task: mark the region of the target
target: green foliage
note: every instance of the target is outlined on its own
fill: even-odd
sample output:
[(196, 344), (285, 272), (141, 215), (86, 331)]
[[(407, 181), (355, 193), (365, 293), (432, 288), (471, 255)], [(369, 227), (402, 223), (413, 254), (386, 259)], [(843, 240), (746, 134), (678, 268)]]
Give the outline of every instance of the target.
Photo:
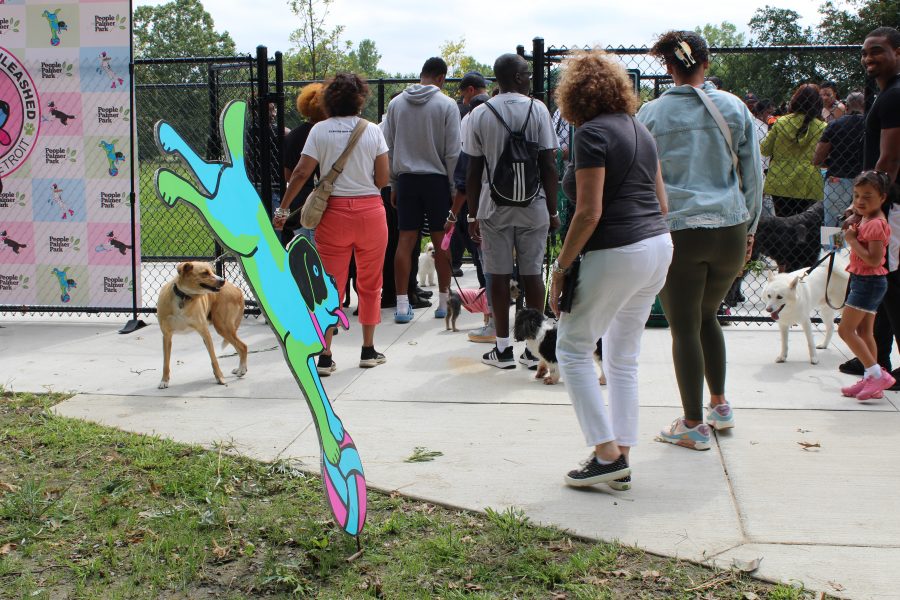
[(821, 22), (818, 28), (821, 41), (830, 44), (860, 44), (868, 33), (881, 26), (897, 26), (900, 19), (900, 2), (896, 0), (827, 0), (820, 8)]
[(737, 31), (736, 25), (725, 20), (721, 24), (717, 25), (709, 23), (701, 27), (696, 27), (694, 31), (702, 36), (707, 42), (710, 47), (725, 47), (744, 46), (746, 43), (746, 35)]
[(230, 56), (235, 53), (235, 44), (228, 32), (219, 33), (215, 30), (212, 17), (204, 8), (200, 0), (174, 0), (157, 6), (146, 5), (137, 7), (134, 11), (134, 43), (135, 55), (140, 58), (151, 57)]
[(493, 66), (480, 62), (470, 55), (466, 54), (466, 41), (464, 35), (457, 40), (446, 40), (440, 47), (440, 56), (444, 59), (448, 66), (448, 77), (453, 78), (460, 78), (466, 73), (472, 71), (477, 71), (486, 77), (494, 77)]
[(293, 47), (286, 54), (284, 59), (286, 80), (321, 80), (340, 72), (353, 72), (364, 78), (374, 78), (386, 76), (378, 67), (381, 56), (374, 41), (370, 39), (364, 39), (354, 46), (353, 42), (342, 40), (344, 28), (341, 24), (331, 28), (327, 23), (330, 7), (334, 0), (290, 0), (289, 5), (293, 13), (299, 18), (301, 26), (289, 36)]
[[(779, 51), (762, 53), (718, 54), (713, 57), (708, 74), (720, 77), (729, 91), (741, 95), (751, 91), (761, 98), (770, 98), (777, 103), (786, 102), (799, 84), (809, 82), (836, 81), (841, 95), (864, 86), (864, 73), (860, 67), (856, 53), (837, 51), (804, 52), (800, 51)], [(749, 44), (755, 46), (780, 46), (830, 44), (860, 44), (869, 30), (888, 22), (900, 12), (900, 3), (895, 0), (828, 0), (820, 7), (821, 23), (815, 28), (801, 25), (799, 12), (789, 9), (767, 6), (757, 9), (749, 22), (750, 35)], [(735, 25), (726, 21), (718, 25), (708, 24), (695, 29), (714, 47), (742, 46), (746, 43), (744, 34), (738, 32)]]

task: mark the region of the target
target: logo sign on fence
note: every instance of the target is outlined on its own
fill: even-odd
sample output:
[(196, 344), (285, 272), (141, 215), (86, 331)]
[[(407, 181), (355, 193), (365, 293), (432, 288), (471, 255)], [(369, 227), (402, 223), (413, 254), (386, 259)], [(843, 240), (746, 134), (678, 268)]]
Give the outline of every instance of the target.
[(131, 307), (133, 289), (132, 262), (140, 251), (132, 241), (130, 196), (131, 186), (130, 154), (133, 118), (130, 108), (130, 9), (128, 1), (94, 2), (7, 0), (0, 15), (0, 179), (0, 305)]

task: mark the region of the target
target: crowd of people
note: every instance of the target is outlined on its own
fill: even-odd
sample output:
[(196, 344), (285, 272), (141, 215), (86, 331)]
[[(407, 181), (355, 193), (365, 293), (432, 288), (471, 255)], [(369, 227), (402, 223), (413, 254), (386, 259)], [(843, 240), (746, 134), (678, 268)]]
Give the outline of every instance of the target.
[[(284, 156), (287, 187), (273, 218), (286, 243), (296, 234), (314, 241), (327, 272), (334, 276), (343, 301), (351, 268), (354, 272), (363, 337), (359, 367), (383, 365), (387, 358), (374, 345), (382, 308), (393, 307), (395, 323), (410, 323), (417, 309), (431, 307), (430, 293), (418, 287), (415, 272), (423, 231), (432, 239), (438, 286), (434, 318), (446, 317), (452, 278), (458, 276), (463, 248), (473, 254), (492, 320), (469, 334), (469, 340), (493, 344), (481, 361), (499, 369), (516, 369), (517, 359), (510, 336), (510, 280), (515, 277), (528, 307), (551, 312), (559, 319), (555, 354), (591, 456), (565, 478), (572, 487), (606, 483), (619, 490), (630, 487), (629, 450), (638, 443), (638, 361), (642, 331), (657, 296), (671, 327), (673, 363), (684, 412), (660, 432), (658, 440), (697, 450), (710, 449), (712, 431), (733, 428), (736, 417), (726, 397), (726, 344), (716, 315), (724, 298), (749, 261), (760, 216), (789, 217), (824, 201), (824, 225), (842, 226), (851, 252), (849, 297), (839, 332), (856, 357), (840, 368), (862, 379), (840, 391), (861, 400), (875, 398), (895, 384), (889, 361), (894, 336), (900, 346), (900, 210), (892, 209), (900, 164), (900, 31), (884, 26), (866, 36), (861, 64), (879, 90), (867, 109), (863, 92), (852, 91), (842, 100), (834, 83), (800, 85), (779, 116), (772, 100), (730, 94), (707, 74), (710, 56), (706, 41), (695, 32), (671, 31), (660, 36), (650, 52), (664, 64), (675, 85), (642, 106), (623, 67), (602, 51), (581, 52), (567, 58), (556, 93), (557, 114), (530, 96), (530, 65), (517, 54), (504, 54), (493, 63), (496, 88), (492, 97), (481, 73), (467, 73), (458, 86), (459, 103), (444, 94), (448, 65), (438, 57), (424, 62), (419, 80), (391, 100), (381, 124), (361, 123), (360, 113), (368, 92), (366, 83), (350, 73), (304, 87), (296, 106), (308, 121), (287, 136)], [(314, 180), (332, 167), (346, 153), (320, 223), (312, 230), (285, 218), (309, 196)], [(548, 274), (549, 290), (543, 276), (548, 234), (560, 229), (557, 158), (566, 165), (562, 188), (571, 203), (564, 242)], [(594, 370), (593, 355), (601, 338), (609, 407)], [(336, 370), (329, 337), (316, 367), (323, 377)], [(525, 348), (517, 362), (535, 368), (539, 360)]]

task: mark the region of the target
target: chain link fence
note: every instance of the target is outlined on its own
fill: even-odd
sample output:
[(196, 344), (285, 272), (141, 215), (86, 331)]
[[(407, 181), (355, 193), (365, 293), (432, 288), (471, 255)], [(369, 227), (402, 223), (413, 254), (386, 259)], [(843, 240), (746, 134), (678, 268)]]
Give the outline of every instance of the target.
[[(184, 203), (169, 207), (157, 197), (153, 176), (163, 166), (188, 179), (192, 178), (181, 159), (163, 153), (156, 145), (154, 131), (155, 123), (162, 119), (169, 123), (195, 151), (207, 160), (223, 161), (226, 157), (218, 126), (220, 113), (229, 102), (237, 100), (247, 101), (250, 108), (246, 143), (248, 172), (261, 191), (261, 155), (270, 151), (262, 146), (256, 107), (258, 103), (256, 58), (248, 56), (166, 60), (138, 60), (135, 65), (138, 156), (142, 253), (142, 313), (154, 312), (159, 291), (173, 276), (177, 262), (195, 260), (214, 261), (218, 273), (242, 289), (247, 297), (253, 298), (238, 265), (217, 243), (210, 230), (196, 211)], [(249, 312), (259, 312), (251, 306)]]
[[(753, 255), (743, 276), (736, 279), (719, 312), (722, 320), (771, 322), (765, 308), (764, 289), (770, 272), (790, 272), (814, 266), (823, 249), (829, 249), (840, 239), (823, 239), (822, 226), (838, 228), (852, 199), (852, 180), (862, 169), (864, 110), (872, 95), (872, 87), (859, 63), (860, 46), (711, 47), (707, 78), (717, 86), (742, 98), (755, 118), (756, 132), (761, 148), (765, 178), (764, 206)], [(664, 65), (645, 48), (619, 48), (605, 47), (633, 75), (641, 102), (652, 101), (674, 85)], [(574, 52), (591, 48), (576, 46), (551, 46), (545, 49), (539, 37), (530, 56), (536, 73), (535, 96), (544, 98), (553, 113), (556, 109), (553, 93), (561, 73), (562, 60)]]
[[(756, 118), (767, 170), (765, 212), (758, 231), (756, 250), (744, 276), (736, 281), (722, 308), (724, 319), (769, 322), (762, 296), (768, 271), (791, 271), (813, 265), (821, 250), (820, 226), (837, 226), (852, 197), (852, 178), (861, 168), (863, 106), (872, 95), (859, 64), (859, 46), (776, 47), (712, 48), (708, 76), (723, 88), (745, 99)], [(159, 289), (174, 276), (176, 263), (186, 260), (215, 261), (218, 272), (243, 289), (248, 299), (253, 297), (235, 260), (224, 253), (199, 215), (183, 203), (169, 208), (155, 196), (154, 173), (162, 166), (189, 177), (181, 160), (162, 153), (155, 145), (154, 127), (157, 120), (166, 119), (194, 149), (208, 160), (225, 159), (218, 128), (219, 114), (230, 100), (248, 101), (247, 169), (269, 211), (285, 186), (280, 151), (285, 133), (302, 122), (294, 104), (301, 89), (312, 81), (282, 81), (280, 52), (270, 61), (263, 50), (256, 56), (136, 60), (134, 74), (139, 194), (142, 286), (137, 312), (154, 313)], [(605, 48), (634, 74), (640, 99), (650, 101), (674, 85), (664, 66), (644, 48)], [(545, 46), (538, 37), (529, 56), (520, 45), (518, 52), (535, 63), (534, 94), (556, 110), (553, 94), (564, 58), (582, 47)], [(370, 94), (362, 116), (379, 123), (391, 98), (418, 79), (369, 79)], [(800, 84), (809, 82), (832, 91), (837, 103), (823, 111), (832, 94), (819, 88), (811, 97), (825, 97), (813, 118), (802, 119), (790, 100)], [(459, 80), (449, 78), (445, 89), (453, 95)], [(250, 303), (247, 312), (258, 314), (258, 308)], [(568, 214), (562, 197), (560, 214)]]

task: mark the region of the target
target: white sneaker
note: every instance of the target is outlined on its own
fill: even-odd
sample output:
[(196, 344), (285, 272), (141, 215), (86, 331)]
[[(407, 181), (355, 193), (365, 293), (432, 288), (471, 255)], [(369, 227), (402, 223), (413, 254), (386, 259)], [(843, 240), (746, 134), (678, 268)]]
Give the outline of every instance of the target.
[(490, 343), (492, 344), (496, 342), (496, 331), (492, 321), (487, 324), (487, 325), (469, 332), (468, 337), (469, 341), (480, 343)]

